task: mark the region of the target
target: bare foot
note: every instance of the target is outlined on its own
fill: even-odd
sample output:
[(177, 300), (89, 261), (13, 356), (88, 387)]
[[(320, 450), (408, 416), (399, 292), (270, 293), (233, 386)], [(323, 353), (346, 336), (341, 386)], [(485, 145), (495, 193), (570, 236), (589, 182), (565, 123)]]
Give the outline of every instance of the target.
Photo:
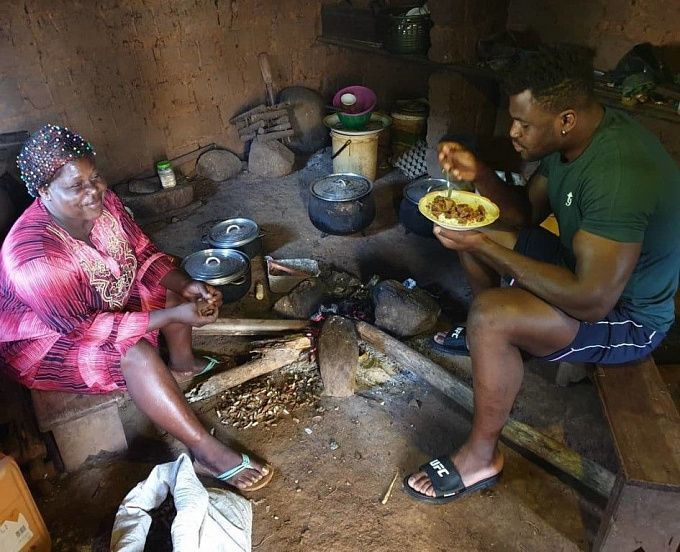
[[(451, 456), (451, 460), (460, 474), (464, 485), (468, 487), (480, 481), (496, 475), (502, 470), (504, 462), (503, 456), (498, 449), (495, 450), (493, 457), (489, 463), (475, 456), (470, 452), (464, 446)], [(408, 485), (416, 491), (428, 497), (436, 497), (435, 492), (431, 481), (428, 475), (424, 471), (419, 471), (408, 478)]]
[[(201, 451), (197, 449), (193, 451), (196, 458), (196, 463), (201, 473), (215, 477), (241, 464), (242, 460), (241, 454), (227, 447), (213, 437), (209, 437), (208, 441), (200, 447)], [(250, 458), (250, 466), (224, 482), (241, 490), (247, 491), (270, 473), (270, 468)]]

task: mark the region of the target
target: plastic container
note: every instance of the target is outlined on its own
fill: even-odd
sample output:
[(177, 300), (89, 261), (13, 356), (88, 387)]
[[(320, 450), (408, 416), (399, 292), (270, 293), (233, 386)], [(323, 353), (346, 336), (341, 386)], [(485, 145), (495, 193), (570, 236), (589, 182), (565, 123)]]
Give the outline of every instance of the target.
[(429, 14), (406, 15), (407, 9), (390, 9), (381, 14), (380, 23), (381, 31), (385, 48), (391, 53), (404, 54), (426, 55), (430, 45), (430, 28), (432, 24)]
[(0, 453), (0, 552), (49, 552), (51, 548), (51, 541), (42, 517), (37, 508), (20, 470), (12, 458)]
[(402, 153), (414, 147), (419, 139), (425, 138), (427, 127), (427, 117), (426, 113), (417, 114), (401, 111), (395, 111), (390, 114), (392, 118), (391, 143), (392, 156), (396, 158)]
[[(333, 173), (348, 173), (359, 174), (374, 182), (376, 175), (378, 150), (379, 132), (363, 135), (350, 135), (331, 130), (332, 146), (332, 151), (336, 152), (341, 151), (333, 160)], [(350, 144), (346, 145), (349, 140)], [(342, 151), (339, 150), (344, 147)]]
[(156, 167), (157, 173), (161, 181), (162, 188), (170, 188), (176, 186), (176, 180), (175, 175), (170, 162), (166, 160), (163, 160), (156, 163)]

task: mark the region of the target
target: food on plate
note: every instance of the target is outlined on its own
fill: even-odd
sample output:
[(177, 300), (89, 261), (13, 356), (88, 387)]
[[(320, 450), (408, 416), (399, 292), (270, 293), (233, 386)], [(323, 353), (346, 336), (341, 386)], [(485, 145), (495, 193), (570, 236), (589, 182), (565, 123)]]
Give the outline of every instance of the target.
[(443, 196), (436, 196), (432, 201), (430, 206), (431, 214), (436, 218), (444, 222), (452, 221), (463, 225), (482, 222), (486, 219), (486, 209), (481, 205), (475, 206)]

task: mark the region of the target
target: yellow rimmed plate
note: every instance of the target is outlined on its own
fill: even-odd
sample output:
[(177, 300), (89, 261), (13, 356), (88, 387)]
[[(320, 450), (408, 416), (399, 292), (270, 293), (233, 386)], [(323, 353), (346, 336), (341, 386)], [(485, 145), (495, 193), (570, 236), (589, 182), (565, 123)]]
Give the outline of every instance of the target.
[(458, 223), (454, 218), (447, 219), (442, 215), (437, 217), (432, 214), (431, 207), (433, 200), (439, 196), (447, 197), (448, 191), (444, 189), (430, 192), (421, 198), (418, 204), (419, 211), (427, 218), (436, 224), (444, 228), (452, 230), (470, 230), (487, 226), (499, 218), (500, 211), (497, 205), (487, 198), (471, 192), (456, 190), (451, 190), (451, 194), (450, 198), (457, 202), (464, 203), (476, 208), (480, 205), (484, 207), (486, 217), (481, 221), (476, 221), (465, 224)]

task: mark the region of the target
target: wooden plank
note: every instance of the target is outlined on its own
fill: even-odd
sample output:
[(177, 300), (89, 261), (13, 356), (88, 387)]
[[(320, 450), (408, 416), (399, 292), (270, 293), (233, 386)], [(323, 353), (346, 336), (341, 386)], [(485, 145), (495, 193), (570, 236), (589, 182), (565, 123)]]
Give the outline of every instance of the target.
[(595, 379), (616, 446), (619, 462), (626, 481), (648, 486), (680, 491), (680, 416), (652, 359), (649, 357), (640, 362), (624, 365), (598, 366)]
[[(593, 461), (583, 457), (557, 441), (539, 432), (526, 424), (510, 418), (502, 431), (503, 438), (538, 457), (558, 470), (579, 481), (589, 489), (604, 497), (608, 497), (614, 484), (615, 478), (613, 474)], [(403, 343), (369, 324), (360, 321), (355, 323), (360, 337), (403, 366), (421, 377), (444, 394), (450, 397), (469, 412), (473, 413), (473, 392), (469, 387), (443, 368), (426, 357), (418, 353)]]

